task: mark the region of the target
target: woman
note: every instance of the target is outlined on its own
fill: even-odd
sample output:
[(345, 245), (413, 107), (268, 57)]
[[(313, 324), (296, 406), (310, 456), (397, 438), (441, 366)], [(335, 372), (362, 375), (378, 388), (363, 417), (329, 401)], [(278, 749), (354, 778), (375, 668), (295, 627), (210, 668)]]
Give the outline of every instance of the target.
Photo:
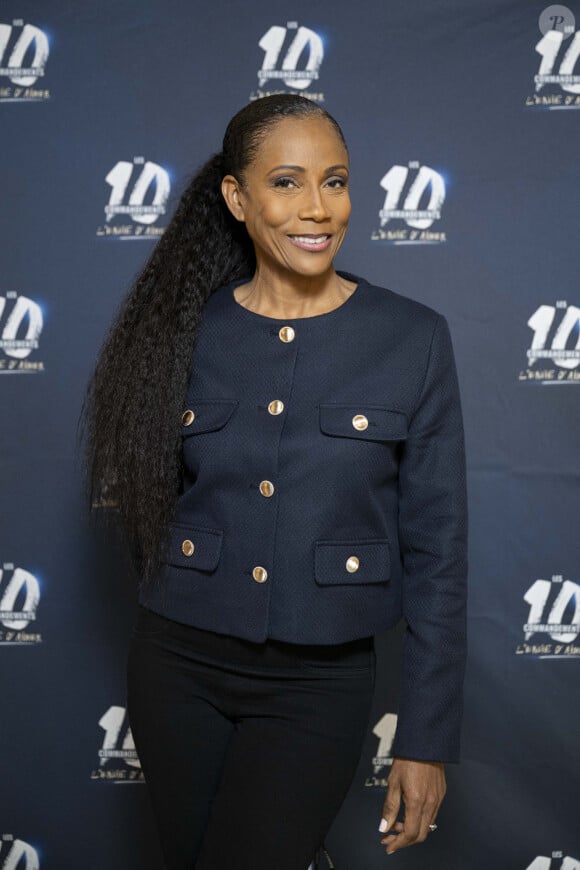
[(378, 836), (389, 854), (428, 837), (445, 792), (444, 762), (457, 760), (465, 648), (466, 506), (463, 430), (455, 363), (446, 319), (431, 308), (333, 268), (350, 216), (348, 151), (339, 125), (321, 107), (298, 95), (274, 95), (246, 105), (228, 124), (221, 152), (208, 161), (187, 187), (171, 222), (127, 298), (103, 348), (88, 391), (90, 490), (107, 484), (126, 525), (141, 579), (138, 619), (131, 640), (128, 671), (128, 716), (151, 796), (167, 870), (229, 868), (306, 870), (338, 811), (354, 776), (367, 729), (375, 677), (374, 634), (406, 618), (402, 686), (393, 763)]

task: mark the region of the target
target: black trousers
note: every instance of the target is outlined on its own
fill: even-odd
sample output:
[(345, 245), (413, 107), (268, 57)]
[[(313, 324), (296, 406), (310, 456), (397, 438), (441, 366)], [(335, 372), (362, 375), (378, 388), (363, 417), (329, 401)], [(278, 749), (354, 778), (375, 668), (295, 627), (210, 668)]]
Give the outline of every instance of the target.
[(140, 607), (131, 639), (128, 662), (128, 717), (152, 803), (167, 870), (307, 870), (342, 804), (355, 773), (367, 731), (375, 679), (374, 639), (370, 637), (332, 646), (298, 645), (269, 639), (264, 643), (256, 643), (187, 626)]

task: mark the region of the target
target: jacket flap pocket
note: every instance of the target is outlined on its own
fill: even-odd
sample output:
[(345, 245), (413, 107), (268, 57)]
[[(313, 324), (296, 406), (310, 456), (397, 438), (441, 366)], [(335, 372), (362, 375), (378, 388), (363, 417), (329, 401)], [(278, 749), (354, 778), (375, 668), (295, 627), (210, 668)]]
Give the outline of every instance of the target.
[(223, 530), (204, 528), (175, 522), (171, 527), (169, 550), (166, 560), (168, 564), (184, 568), (191, 568), (203, 571), (213, 571), (217, 566), (220, 557), (223, 534)]
[(182, 434), (185, 436), (218, 430), (226, 424), (238, 404), (238, 400), (222, 400), (191, 400), (184, 409), (182, 413)]
[(332, 541), (315, 541), (315, 581), (321, 585), (380, 583), (388, 581), (390, 576), (390, 553), (388, 539), (363, 539)]
[(327, 434), (370, 440), (400, 440), (407, 438), (407, 418), (404, 413), (381, 405), (365, 404), (346, 404), (324, 403), (319, 406), (320, 429)]

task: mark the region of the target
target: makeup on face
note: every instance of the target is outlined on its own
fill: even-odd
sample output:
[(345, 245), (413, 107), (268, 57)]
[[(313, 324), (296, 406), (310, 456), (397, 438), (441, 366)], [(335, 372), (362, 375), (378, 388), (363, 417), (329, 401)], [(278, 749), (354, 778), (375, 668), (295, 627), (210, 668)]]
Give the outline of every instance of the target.
[(272, 272), (283, 271), (311, 277), (327, 272), (345, 236), (351, 209), (348, 187), (349, 165), (345, 147), (332, 125), (325, 118), (286, 118), (271, 127), (260, 144), (252, 163), (246, 170), (240, 196), (243, 218), (255, 248), (259, 268)]

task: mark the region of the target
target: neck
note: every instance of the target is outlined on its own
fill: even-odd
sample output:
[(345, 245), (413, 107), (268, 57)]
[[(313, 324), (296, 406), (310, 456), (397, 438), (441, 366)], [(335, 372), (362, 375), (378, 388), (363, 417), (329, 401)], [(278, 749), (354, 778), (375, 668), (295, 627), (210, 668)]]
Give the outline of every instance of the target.
[(238, 302), (253, 312), (272, 317), (289, 319), (313, 316), (330, 310), (341, 305), (355, 288), (353, 283), (340, 277), (332, 265), (324, 274), (313, 276), (305, 276), (290, 272), (276, 273), (259, 263), (250, 282), (237, 288), (235, 295)]

